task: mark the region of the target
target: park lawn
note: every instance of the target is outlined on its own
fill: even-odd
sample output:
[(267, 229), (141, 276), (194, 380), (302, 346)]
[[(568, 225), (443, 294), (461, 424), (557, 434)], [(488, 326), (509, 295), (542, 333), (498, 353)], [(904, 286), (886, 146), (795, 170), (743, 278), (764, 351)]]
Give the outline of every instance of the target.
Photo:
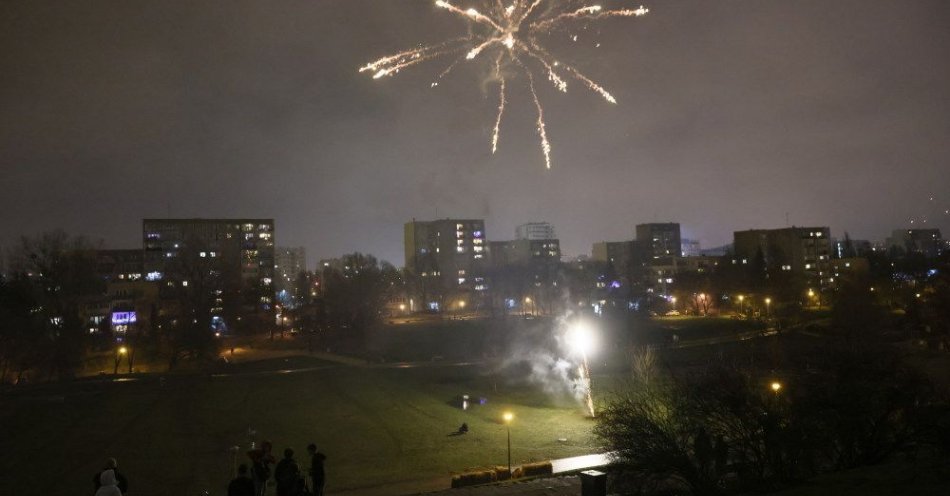
[[(511, 427), (513, 463), (585, 454), (598, 450), (591, 432), (593, 422), (583, 417), (580, 407), (566, 399), (552, 400), (538, 391), (501, 385), (498, 393), (474, 369), (454, 367), (395, 369), (330, 366), (307, 372), (267, 375), (255, 371), (242, 375), (215, 378), (205, 375), (171, 376), (162, 384), (155, 376), (128, 383), (85, 382), (2, 399), (0, 422), (6, 432), (0, 467), (3, 487), (27, 487), (35, 494), (62, 495), (91, 490), (91, 476), (109, 455), (117, 457), (135, 495), (222, 493), (233, 465), (229, 447), (239, 445), (243, 454), (250, 440), (271, 439), (277, 452), (290, 445), (302, 459), (311, 440), (327, 455), (328, 492), (417, 480), (448, 484), (449, 475), (474, 467), (506, 463), (506, 430), (499, 420), (503, 410), (510, 409), (517, 415)], [(462, 394), (488, 401), (463, 412), (454, 401)], [(469, 435), (449, 436), (463, 422), (469, 423)], [(242, 453), (237, 462), (247, 461)], [(256, 435), (248, 437), (249, 427)]]
[(731, 335), (764, 328), (764, 322), (746, 319), (737, 319), (729, 317), (674, 316), (672, 317), (659, 317), (651, 319), (648, 325), (643, 326), (639, 331), (647, 340), (655, 340), (668, 341), (674, 333), (678, 335), (680, 340), (703, 339)]

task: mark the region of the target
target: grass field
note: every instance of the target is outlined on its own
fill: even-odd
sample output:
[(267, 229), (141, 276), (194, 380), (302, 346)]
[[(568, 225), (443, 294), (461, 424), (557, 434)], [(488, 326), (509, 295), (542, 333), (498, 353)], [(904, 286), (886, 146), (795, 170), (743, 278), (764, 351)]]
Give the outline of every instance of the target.
[[(278, 452), (289, 445), (302, 457), (310, 440), (327, 454), (328, 492), (395, 484), (401, 481), (427, 481), (431, 488), (447, 487), (450, 474), (474, 467), (506, 463), (505, 427), (499, 422), (502, 410), (511, 409), (517, 417), (512, 425), (513, 463), (586, 454), (598, 449), (591, 433), (593, 422), (583, 417), (580, 408), (568, 398), (557, 399), (523, 387), (492, 391), (491, 384), (470, 368), (446, 367), (403, 369), (346, 367), (303, 358), (271, 364), (257, 363), (247, 369), (233, 368), (235, 375), (214, 377), (206, 375), (171, 376), (162, 384), (155, 376), (143, 376), (139, 381), (116, 383), (90, 381), (4, 396), (0, 411), (4, 449), (0, 455), (0, 488), (29, 488), (24, 494), (71, 495), (91, 491), (91, 477), (107, 456), (117, 457), (135, 495), (223, 493), (231, 470), (230, 446), (248, 447), (248, 428), (258, 431), (253, 440), (270, 439)], [(463, 412), (455, 400), (462, 394), (488, 401)], [(289, 366), (312, 369), (302, 373), (268, 374), (263, 371)], [(465, 436), (449, 436), (464, 421), (472, 430)]]

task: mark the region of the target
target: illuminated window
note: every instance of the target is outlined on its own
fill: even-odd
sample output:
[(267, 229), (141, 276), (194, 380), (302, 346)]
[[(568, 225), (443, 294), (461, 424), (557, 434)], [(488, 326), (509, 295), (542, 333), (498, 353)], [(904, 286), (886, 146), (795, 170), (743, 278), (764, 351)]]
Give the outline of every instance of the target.
[(483, 247), (481, 246), (476, 246), (473, 248), (475, 252), (481, 252), (483, 251)]
[(457, 249), (457, 253), (463, 253), (465, 252), (465, 248), (462, 246), (458, 246)]
[(811, 269), (812, 267), (812, 265), (810, 264), (805, 264), (805, 269)]
[(466, 278), (461, 277), (459, 278), (458, 279), (458, 284), (460, 285), (465, 283), (466, 279)]
[(203, 258), (205, 258), (207, 255), (207, 253), (203, 251), (199, 253), (199, 256)]
[(466, 275), (466, 271), (463, 269), (458, 270), (458, 276), (462, 276)]

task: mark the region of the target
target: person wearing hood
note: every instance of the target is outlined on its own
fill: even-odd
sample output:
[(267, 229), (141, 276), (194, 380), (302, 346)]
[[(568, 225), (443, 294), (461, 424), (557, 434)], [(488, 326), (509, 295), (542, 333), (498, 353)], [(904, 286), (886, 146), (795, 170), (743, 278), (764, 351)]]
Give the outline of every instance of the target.
[(112, 470), (116, 479), (119, 490), (124, 494), (128, 492), (128, 482), (126, 478), (117, 468), (117, 460), (114, 458), (109, 458), (103, 469), (96, 473), (93, 479), (95, 490), (98, 490), (101, 484), (100, 480), (102, 473), (106, 470)]
[(100, 475), (100, 486), (96, 491), (95, 496), (122, 496), (122, 491), (119, 489), (115, 471), (112, 469), (106, 469)]

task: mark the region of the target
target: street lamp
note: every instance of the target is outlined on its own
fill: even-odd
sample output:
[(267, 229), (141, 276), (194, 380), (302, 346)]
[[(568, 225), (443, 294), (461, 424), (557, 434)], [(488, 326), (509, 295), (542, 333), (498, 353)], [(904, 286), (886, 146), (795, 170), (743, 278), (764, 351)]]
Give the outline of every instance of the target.
[(707, 314), (707, 296), (705, 293), (701, 293), (697, 296), (699, 296), (699, 300), (701, 304), (702, 311), (704, 318)]
[(774, 393), (778, 394), (779, 392), (782, 388), (783, 387), (781, 383), (777, 381), (773, 381), (770, 385), (770, 387)]
[(738, 297), (737, 296), (740, 306), (739, 312), (741, 316), (743, 313), (743, 309), (744, 295), (739, 294)]
[(121, 346), (116, 350), (116, 354), (114, 364), (114, 370), (113, 374), (116, 375), (117, 373), (119, 364), (123, 355), (127, 354), (128, 350), (125, 346)]
[(767, 309), (767, 318), (770, 318), (770, 308), (771, 298), (767, 297), (766, 296), (765, 301)]
[(510, 428), (510, 424), (514, 417), (513, 413), (509, 411), (505, 411), (503, 415), (503, 419), (505, 423), (507, 432), (507, 447), (508, 463), (508, 467), (509, 479), (512, 475), (511, 458), (511, 443)]
[(595, 338), (591, 328), (585, 322), (576, 322), (569, 328), (565, 337), (568, 345), (577, 353), (581, 355), (582, 359), (582, 364), (580, 371), (582, 378), (586, 380), (587, 389), (586, 394), (586, 403), (591, 417), (595, 416), (594, 408), (592, 398), (592, 383), (588, 360), (588, 354), (593, 350), (595, 343)]
[(528, 304), (529, 306), (532, 302), (532, 299), (529, 297), (525, 297), (524, 300), (525, 305), (523, 314), (526, 313), (533, 314), (533, 312), (528, 312)]

